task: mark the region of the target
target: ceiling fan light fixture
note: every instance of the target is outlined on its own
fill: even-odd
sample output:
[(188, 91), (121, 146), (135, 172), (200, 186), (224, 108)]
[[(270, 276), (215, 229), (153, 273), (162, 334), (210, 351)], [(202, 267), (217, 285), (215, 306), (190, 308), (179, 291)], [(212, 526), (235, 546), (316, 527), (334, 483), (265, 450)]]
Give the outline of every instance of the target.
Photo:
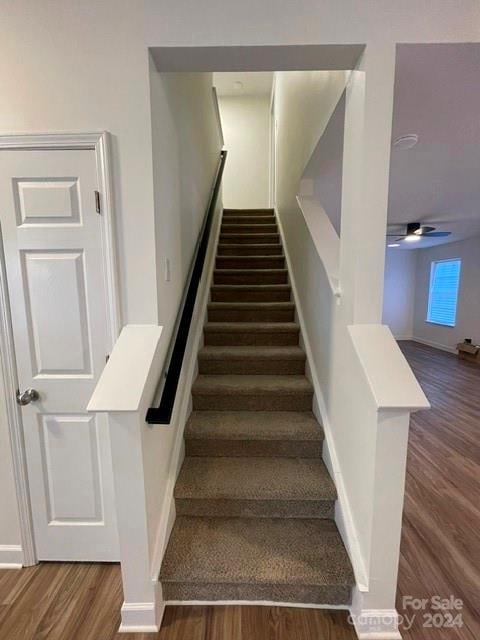
[(406, 134), (398, 137), (394, 140), (393, 145), (396, 149), (401, 150), (408, 150), (412, 148), (417, 144), (419, 139), (417, 134)]
[(421, 240), (421, 233), (420, 235), (415, 231), (413, 234), (409, 235), (407, 235), (404, 239), (405, 242), (416, 242)]

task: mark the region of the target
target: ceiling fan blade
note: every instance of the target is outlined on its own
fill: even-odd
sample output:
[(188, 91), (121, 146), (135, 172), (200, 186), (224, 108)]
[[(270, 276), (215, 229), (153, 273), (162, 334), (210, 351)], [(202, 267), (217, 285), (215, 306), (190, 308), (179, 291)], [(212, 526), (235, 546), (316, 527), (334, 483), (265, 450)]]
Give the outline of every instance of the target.
[(452, 232), (444, 231), (440, 231), (438, 232), (429, 232), (422, 234), (423, 236), (428, 238), (431, 237), (445, 237), (450, 235), (451, 233)]

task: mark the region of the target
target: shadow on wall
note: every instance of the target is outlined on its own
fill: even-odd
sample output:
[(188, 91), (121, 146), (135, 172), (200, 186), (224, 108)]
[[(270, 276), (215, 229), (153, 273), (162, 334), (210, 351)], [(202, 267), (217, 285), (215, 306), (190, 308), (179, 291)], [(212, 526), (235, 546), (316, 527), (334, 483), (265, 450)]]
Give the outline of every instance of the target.
[(301, 189), (302, 195), (311, 197), (320, 202), (336, 231), (339, 236), (341, 231), (342, 172), (343, 168), (343, 152), (346, 96), (345, 90), (337, 104), (324, 132), (319, 140), (302, 176)]

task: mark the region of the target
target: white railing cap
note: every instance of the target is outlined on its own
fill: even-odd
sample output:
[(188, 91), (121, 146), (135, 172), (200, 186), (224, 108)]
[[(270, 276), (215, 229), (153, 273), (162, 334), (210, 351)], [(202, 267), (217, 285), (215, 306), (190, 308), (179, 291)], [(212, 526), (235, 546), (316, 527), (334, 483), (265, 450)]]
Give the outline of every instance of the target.
[(351, 338), (370, 387), (378, 409), (396, 409), (412, 411), (429, 408), (430, 404), (408, 363), (403, 355), (388, 326), (377, 324), (356, 324), (348, 327)]
[(122, 330), (102, 373), (88, 405), (87, 411), (94, 412), (117, 412), (138, 411), (143, 401), (151, 371), (158, 353), (159, 345), (163, 327), (155, 325), (126, 325)]

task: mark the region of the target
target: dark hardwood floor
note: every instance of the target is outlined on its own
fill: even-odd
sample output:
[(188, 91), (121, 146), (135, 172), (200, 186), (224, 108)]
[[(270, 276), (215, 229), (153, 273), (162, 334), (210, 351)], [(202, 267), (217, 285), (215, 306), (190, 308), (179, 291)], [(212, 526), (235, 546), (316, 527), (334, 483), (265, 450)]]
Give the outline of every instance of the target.
[[(452, 595), (464, 601), (462, 628), (423, 628), (423, 614), (418, 612), (411, 629), (402, 631), (404, 640), (480, 640), (480, 367), (459, 361), (455, 356), (413, 343), (402, 342), (401, 346), (432, 404), (432, 410), (414, 414), (412, 418), (407, 469), (406, 491), (397, 606), (399, 612), (411, 616), (412, 610), (402, 610), (402, 596), (430, 599), (434, 594), (446, 598)], [(0, 571), (0, 640), (227, 640), (353, 640), (356, 636), (348, 624), (346, 612), (272, 607), (167, 607), (160, 634), (117, 634), (122, 596), (120, 573), (118, 565), (46, 563), (17, 571)]]

